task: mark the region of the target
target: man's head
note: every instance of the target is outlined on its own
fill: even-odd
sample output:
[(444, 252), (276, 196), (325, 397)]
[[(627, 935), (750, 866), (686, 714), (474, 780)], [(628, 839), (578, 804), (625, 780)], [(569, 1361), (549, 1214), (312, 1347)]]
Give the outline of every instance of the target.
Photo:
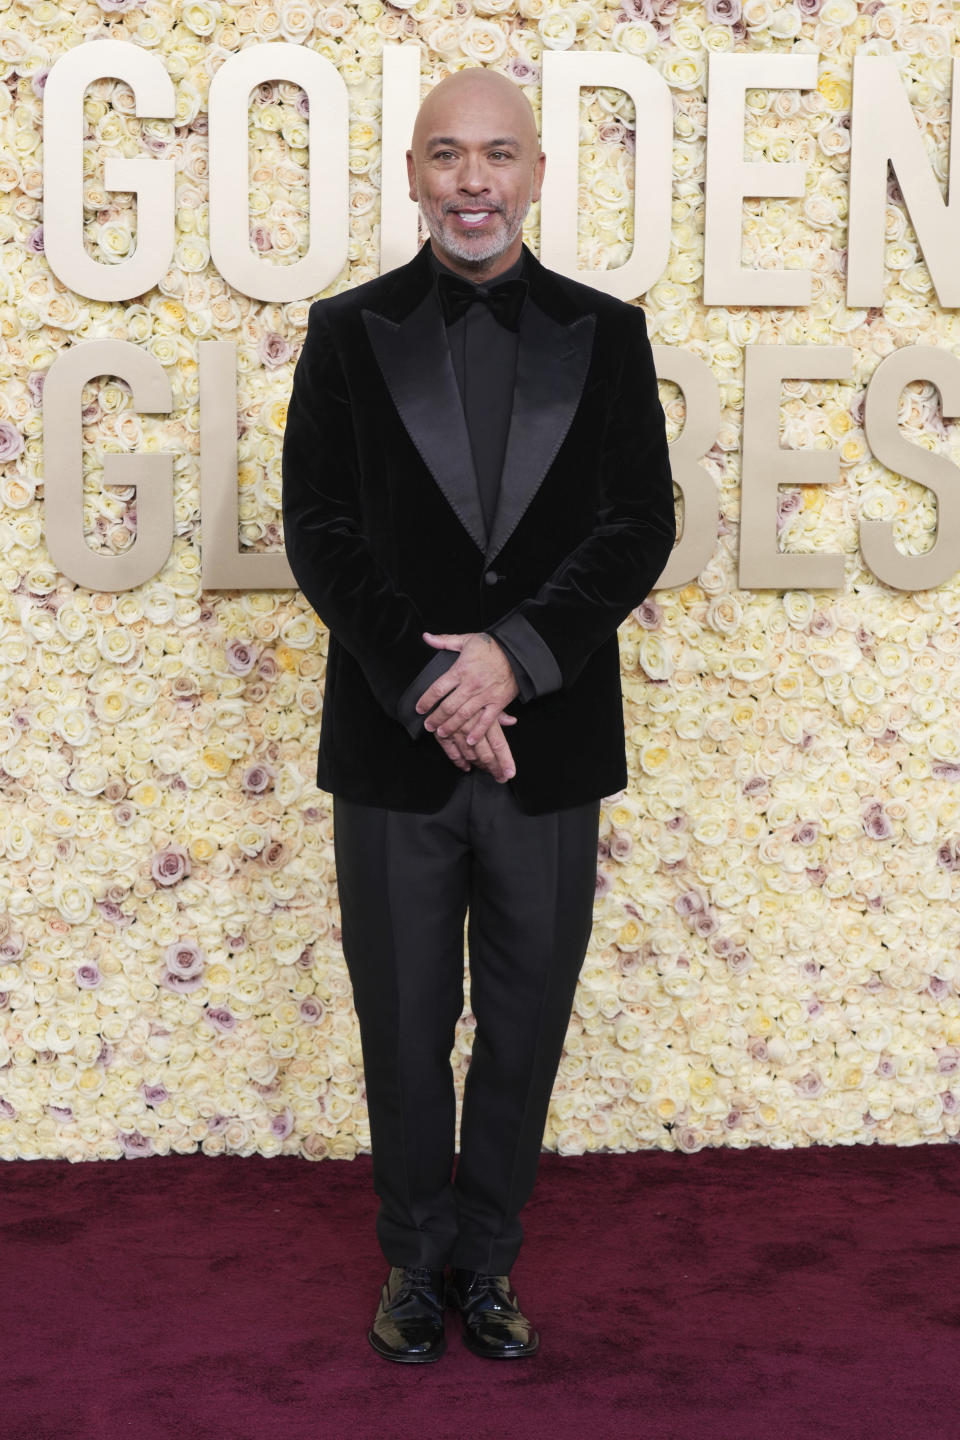
[(531, 203), (539, 199), (545, 162), (532, 109), (521, 89), (497, 71), (466, 69), (448, 76), (430, 91), (418, 113), (407, 161), (411, 198), (418, 201), (436, 253), (451, 268), (473, 279), (490, 279), (510, 267), (519, 255), (522, 242), (522, 225)]

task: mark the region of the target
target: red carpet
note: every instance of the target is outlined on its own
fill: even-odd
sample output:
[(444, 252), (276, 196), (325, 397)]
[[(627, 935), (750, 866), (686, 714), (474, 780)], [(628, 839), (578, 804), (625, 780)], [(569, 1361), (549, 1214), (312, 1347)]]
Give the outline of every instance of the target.
[(378, 1359), (364, 1338), (384, 1268), (375, 1245), (369, 1163), (184, 1156), (113, 1162), (6, 1162), (0, 1171), (2, 1440), (459, 1440), (621, 1440), (910, 1440), (956, 1440), (960, 1429), (960, 1147), (932, 1146), (545, 1157), (536, 1194), (526, 1213), (527, 1245), (513, 1274), (522, 1302), (541, 1330), (541, 1354), (516, 1364), (482, 1361), (463, 1350), (451, 1316), (449, 1353), (433, 1367), (401, 1367)]

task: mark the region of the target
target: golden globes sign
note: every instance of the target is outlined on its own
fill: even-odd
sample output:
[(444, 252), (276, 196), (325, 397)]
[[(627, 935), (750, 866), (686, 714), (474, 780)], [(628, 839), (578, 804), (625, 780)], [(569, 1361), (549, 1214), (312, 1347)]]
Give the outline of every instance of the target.
[[(286, 302), (314, 297), (335, 281), (346, 263), (348, 247), (348, 104), (346, 87), (333, 64), (314, 51), (287, 42), (251, 45), (223, 61), (208, 93), (210, 258), (229, 285), (254, 300)], [(549, 161), (541, 208), (541, 257), (546, 265), (629, 301), (643, 295), (663, 274), (670, 250), (672, 113), (669, 85), (645, 60), (621, 53), (545, 51), (542, 64), (542, 142)], [(157, 285), (172, 262), (175, 237), (174, 162), (146, 156), (105, 160), (104, 187), (137, 196), (136, 252), (109, 266), (88, 255), (83, 242), (83, 98), (86, 87), (104, 76), (124, 80), (134, 92), (137, 116), (164, 120), (175, 115), (174, 87), (161, 61), (131, 41), (105, 40), (62, 54), (47, 76), (43, 119), (46, 259), (59, 282), (90, 300), (130, 301)], [(158, 359), (128, 340), (83, 341), (59, 356), (47, 373), (43, 396), (46, 540), (52, 560), (65, 576), (89, 590), (122, 591), (156, 576), (170, 553), (174, 532), (172, 455), (139, 453), (104, 456), (104, 484), (137, 487), (137, 534), (124, 554), (94, 552), (83, 532), (81, 391), (97, 376), (114, 375), (129, 383), (138, 412), (168, 413), (174, 404), (167, 374)], [(854, 59), (846, 297), (851, 310), (880, 306), (884, 298), (883, 246), (888, 162), (892, 164), (941, 306), (960, 307), (960, 199), (944, 203), (893, 59), (863, 54)], [(816, 54), (712, 54), (709, 75), (703, 298), (707, 306), (796, 307), (811, 303), (811, 273), (801, 268), (745, 268), (741, 261), (744, 198), (802, 196), (806, 166), (790, 161), (744, 161), (744, 103), (748, 90), (806, 90), (817, 86)], [(778, 417), (783, 380), (850, 378), (855, 350), (847, 345), (745, 345), (739, 585), (748, 589), (834, 589), (843, 585), (843, 555), (786, 553), (777, 546), (778, 488), (832, 485), (839, 481), (839, 459), (829, 450), (791, 451), (781, 446)], [(866, 387), (864, 428), (873, 456), (890, 469), (929, 488), (937, 500), (937, 531), (929, 550), (908, 556), (895, 545), (890, 521), (862, 519), (859, 540), (864, 559), (879, 579), (897, 590), (929, 590), (960, 571), (960, 489), (953, 463), (903, 440), (897, 422), (898, 400), (909, 381), (924, 380), (937, 386), (945, 418), (960, 415), (960, 361), (945, 349), (913, 344), (885, 356)], [(282, 266), (257, 256), (248, 242), (248, 100), (253, 87), (276, 78), (298, 85), (307, 97), (312, 137), (309, 189), (310, 242), (302, 258)], [(240, 553), (238, 537), (235, 345), (206, 339), (199, 345), (200, 467), (204, 535), (201, 577), (205, 588), (282, 589), (296, 585), (282, 553)], [(636, 106), (635, 238), (629, 259), (615, 270), (582, 272), (577, 257), (579, 91), (587, 85), (623, 90)], [(683, 531), (659, 586), (680, 586), (695, 578), (714, 554), (719, 516), (718, 493), (700, 462), (715, 442), (722, 412), (717, 381), (702, 358), (678, 348), (656, 345), (657, 373), (682, 391), (688, 419), (671, 449), (674, 477), (683, 500)], [(420, 95), (419, 45), (387, 44), (383, 50), (381, 271), (406, 262), (417, 251), (417, 211), (407, 195), (404, 155)], [(960, 173), (959, 62), (953, 62), (950, 174)]]

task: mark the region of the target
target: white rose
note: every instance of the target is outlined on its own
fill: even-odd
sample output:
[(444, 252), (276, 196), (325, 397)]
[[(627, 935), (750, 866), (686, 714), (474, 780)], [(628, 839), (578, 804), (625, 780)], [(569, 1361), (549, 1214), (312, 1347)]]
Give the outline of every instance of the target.
[(544, 45), (553, 50), (567, 50), (575, 41), (577, 37), (576, 22), (567, 10), (551, 7), (546, 10), (538, 24), (538, 29)]
[(180, 7), (180, 21), (198, 36), (205, 37), (213, 34), (222, 15), (222, 6), (219, 0), (189, 0)]

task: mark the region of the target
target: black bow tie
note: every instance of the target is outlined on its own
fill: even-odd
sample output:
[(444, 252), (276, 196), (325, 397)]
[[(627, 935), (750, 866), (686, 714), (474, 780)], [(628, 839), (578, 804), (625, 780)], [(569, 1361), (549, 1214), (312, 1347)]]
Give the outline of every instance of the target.
[(439, 301), (445, 324), (449, 326), (464, 315), (472, 303), (478, 302), (486, 304), (497, 321), (509, 330), (517, 331), (528, 288), (527, 280), (519, 277), (487, 287), (474, 285), (451, 274), (439, 273), (437, 279)]

